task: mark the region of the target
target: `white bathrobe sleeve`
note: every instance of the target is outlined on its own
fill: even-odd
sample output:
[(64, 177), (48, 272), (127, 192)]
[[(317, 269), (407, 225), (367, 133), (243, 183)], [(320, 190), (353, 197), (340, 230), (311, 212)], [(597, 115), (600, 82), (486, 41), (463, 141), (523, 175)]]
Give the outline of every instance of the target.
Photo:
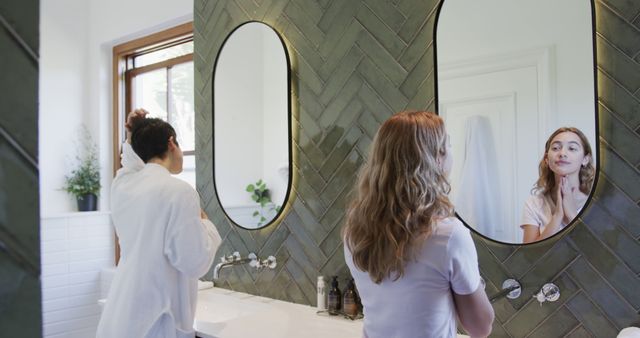
[(145, 164), (138, 156), (127, 141), (122, 145), (121, 162), (121, 167), (116, 174), (116, 178), (123, 176), (127, 174), (137, 172), (144, 168)]
[(179, 271), (192, 278), (198, 278), (204, 275), (212, 265), (215, 254), (221, 242), (221, 238), (213, 224), (208, 220), (204, 220), (200, 218), (199, 198), (195, 190), (189, 187), (176, 193), (175, 201), (170, 212), (170, 217), (165, 236), (164, 253), (171, 264)]

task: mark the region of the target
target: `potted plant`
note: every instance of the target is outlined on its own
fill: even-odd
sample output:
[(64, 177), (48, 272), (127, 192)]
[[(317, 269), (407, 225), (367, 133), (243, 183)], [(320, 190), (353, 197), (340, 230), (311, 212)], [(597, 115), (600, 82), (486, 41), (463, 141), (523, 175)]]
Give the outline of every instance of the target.
[(250, 184), (246, 187), (246, 191), (250, 193), (252, 200), (260, 205), (260, 209), (253, 212), (253, 217), (258, 217), (259, 219), (257, 226), (261, 226), (268, 220), (267, 216), (270, 214), (279, 212), (280, 206), (274, 204), (271, 199), (269, 190), (266, 186), (266, 183), (261, 179), (254, 184)]
[(72, 171), (69, 175), (65, 176), (65, 184), (63, 189), (75, 197), (77, 201), (78, 211), (93, 211), (97, 210), (97, 204), (98, 194), (101, 188), (99, 167), (98, 163), (97, 148), (93, 142), (87, 129), (83, 128), (82, 142), (84, 149), (76, 155), (76, 159), (78, 167)]

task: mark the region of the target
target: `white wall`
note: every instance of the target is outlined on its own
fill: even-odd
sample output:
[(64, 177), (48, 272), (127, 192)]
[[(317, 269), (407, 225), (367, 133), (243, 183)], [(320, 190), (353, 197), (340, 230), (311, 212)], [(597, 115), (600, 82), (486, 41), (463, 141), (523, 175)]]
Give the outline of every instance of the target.
[(75, 210), (75, 201), (64, 192), (58, 190), (63, 184), (64, 176), (71, 169), (66, 160), (75, 158), (75, 150), (71, 142), (80, 124), (84, 123), (89, 127), (99, 148), (102, 183), (103, 187), (99, 202), (99, 210), (109, 210), (109, 187), (112, 177), (112, 107), (111, 98), (112, 46), (193, 20), (193, 0), (140, 0), (134, 1), (116, 0), (112, 1), (90, 0), (41, 0), (41, 20), (40, 81), (40, 109), (39, 134), (41, 216), (54, 215)]
[(41, 215), (47, 215), (75, 210), (74, 200), (66, 192), (59, 190), (64, 185), (64, 176), (71, 171), (76, 149), (74, 144), (80, 124), (89, 122), (88, 105), (88, 83), (89, 3), (81, 0), (42, 0), (41, 3), (40, 44), (39, 119), (39, 151)]

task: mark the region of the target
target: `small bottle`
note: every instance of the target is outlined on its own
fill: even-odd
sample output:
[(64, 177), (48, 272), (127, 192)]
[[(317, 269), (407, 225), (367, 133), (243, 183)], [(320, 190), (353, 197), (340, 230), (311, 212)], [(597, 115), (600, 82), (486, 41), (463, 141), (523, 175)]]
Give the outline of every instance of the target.
[(327, 306), (326, 305), (326, 285), (323, 276), (318, 276), (317, 283), (317, 309), (318, 311), (322, 311), (326, 310)]
[(327, 304), (329, 315), (337, 315), (340, 313), (341, 305), (341, 292), (338, 287), (338, 283), (337, 276), (333, 276), (331, 284), (331, 288), (328, 294), (328, 300)]
[(354, 280), (350, 279), (346, 288), (343, 295), (343, 299), (342, 308), (345, 315), (352, 317), (356, 317), (358, 313), (358, 308), (357, 295), (354, 288)]

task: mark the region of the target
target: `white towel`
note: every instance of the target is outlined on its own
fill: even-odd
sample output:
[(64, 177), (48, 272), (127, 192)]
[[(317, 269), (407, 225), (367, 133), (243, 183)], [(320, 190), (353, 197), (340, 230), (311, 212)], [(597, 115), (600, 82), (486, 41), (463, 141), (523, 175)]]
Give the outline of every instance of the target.
[(465, 148), (460, 180), (455, 198), (456, 210), (465, 222), (485, 236), (502, 240), (504, 235), (500, 234), (499, 214), (500, 188), (498, 173), (496, 152), (490, 123), (486, 117), (480, 116), (472, 116), (467, 119), (465, 130)]

